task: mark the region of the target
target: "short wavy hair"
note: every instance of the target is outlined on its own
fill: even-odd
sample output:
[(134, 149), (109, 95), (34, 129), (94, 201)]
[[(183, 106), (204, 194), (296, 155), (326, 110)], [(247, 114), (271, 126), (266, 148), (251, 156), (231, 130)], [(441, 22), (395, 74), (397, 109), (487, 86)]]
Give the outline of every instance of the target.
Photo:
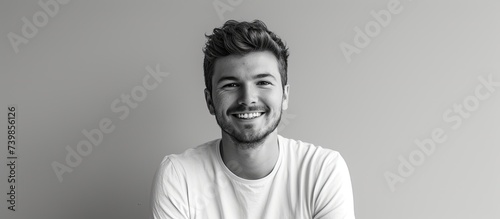
[(251, 52), (262, 51), (269, 51), (274, 54), (278, 61), (278, 66), (281, 77), (281, 81), (283, 88), (287, 83), (287, 61), (289, 54), (288, 49), (283, 41), (275, 34), (267, 29), (265, 23), (259, 20), (255, 20), (251, 22), (240, 22), (233, 20), (229, 20), (220, 28), (215, 28), (212, 35), (205, 35), (207, 41), (203, 50), (204, 54), (204, 75), (206, 87), (211, 94), (212, 90), (212, 79), (214, 71), (215, 62), (219, 58), (234, 54), (237, 55), (244, 55)]

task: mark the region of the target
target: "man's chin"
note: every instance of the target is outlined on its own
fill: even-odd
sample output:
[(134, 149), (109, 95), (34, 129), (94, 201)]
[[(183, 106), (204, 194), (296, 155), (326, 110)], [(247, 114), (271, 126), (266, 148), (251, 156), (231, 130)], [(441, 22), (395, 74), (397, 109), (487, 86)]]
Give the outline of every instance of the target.
[(237, 141), (237, 143), (253, 143), (260, 142), (263, 140), (264, 136), (259, 136), (258, 133), (252, 133), (248, 134), (241, 134), (231, 135), (233, 139)]
[(235, 144), (235, 145), (239, 145), (243, 147), (242, 148), (246, 149), (253, 148), (258, 145), (262, 144), (265, 140), (265, 139), (268, 135), (269, 134), (257, 133), (227, 133)]

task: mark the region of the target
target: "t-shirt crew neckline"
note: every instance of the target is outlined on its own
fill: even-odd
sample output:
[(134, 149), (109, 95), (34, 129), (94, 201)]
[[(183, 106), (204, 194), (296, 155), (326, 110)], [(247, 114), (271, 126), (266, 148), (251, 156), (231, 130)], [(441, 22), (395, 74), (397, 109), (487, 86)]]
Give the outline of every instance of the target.
[(252, 185), (256, 186), (262, 184), (264, 184), (274, 177), (279, 169), (281, 165), (283, 157), (284, 152), (284, 148), (283, 146), (284, 142), (282, 136), (278, 135), (278, 143), (279, 153), (278, 158), (274, 167), (272, 171), (266, 176), (262, 178), (253, 180), (251, 179), (245, 179), (240, 177), (236, 175), (231, 171), (230, 171), (224, 163), (221, 156), (220, 151), (220, 143), (221, 139), (219, 139), (215, 142), (216, 146), (213, 151), (216, 155), (216, 158), (220, 166), (227, 176), (231, 179), (243, 184)]

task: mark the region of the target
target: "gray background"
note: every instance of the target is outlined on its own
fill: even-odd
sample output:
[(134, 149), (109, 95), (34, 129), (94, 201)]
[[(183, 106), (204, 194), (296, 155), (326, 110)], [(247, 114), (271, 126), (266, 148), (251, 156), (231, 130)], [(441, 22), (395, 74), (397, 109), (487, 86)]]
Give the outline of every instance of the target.
[[(149, 214), (149, 194), (153, 175), (165, 154), (176, 153), (220, 136), (220, 129), (206, 108), (203, 95), (202, 67), (204, 35), (228, 19), (246, 20), (261, 19), (288, 43), (291, 55), (289, 59), (290, 106), (279, 129), (283, 136), (309, 142), (339, 151), (347, 161), (352, 177), (357, 218), (401, 219), (480, 218), (500, 218), (499, 132), (500, 128), (500, 87), (493, 88), (488, 99), (472, 102), (476, 87), (481, 86), (478, 76), (500, 82), (500, 3), (493, 1), (460, 1), (400, 0), (399, 14), (392, 14), (390, 22), (348, 61), (339, 46), (343, 42), (353, 45), (356, 26), (362, 29), (376, 19), (369, 12), (387, 10), (389, 0), (365, 1), (221, 1), (229, 10), (221, 14), (214, 9), (214, 1), (154, 1), (73, 1), (59, 5), (59, 9), (26, 44), (19, 44), (17, 54), (7, 35), (12, 32), (22, 37), (23, 16), (32, 22), (34, 15), (44, 10), (38, 5), (41, 1), (0, 1), (0, 8), (0, 156), (0, 217), (9, 219), (24, 218), (147, 218)], [(8, 104), (18, 104), (18, 191), (16, 213), (7, 210), (6, 121)], [(64, 163), (68, 146), (74, 149), (85, 137), (81, 131), (95, 129), (102, 118), (109, 118), (116, 127), (112, 133), (104, 134), (102, 143), (59, 181), (51, 166), (54, 161)], [(158, 64), (161, 71), (170, 73), (156, 88), (147, 92), (147, 97), (122, 120), (111, 109), (110, 104), (124, 94), (130, 94), (148, 73), (147, 65), (154, 69)], [(442, 128), (447, 138), (429, 155), (425, 155), (419, 166), (392, 190), (383, 174), (389, 172), (398, 174), (399, 156), (407, 160), (413, 155), (421, 153), (413, 140), (430, 138), (435, 128)], [(443, 119), (443, 113), (464, 102), (474, 107), (456, 130), (451, 128), (455, 123)]]

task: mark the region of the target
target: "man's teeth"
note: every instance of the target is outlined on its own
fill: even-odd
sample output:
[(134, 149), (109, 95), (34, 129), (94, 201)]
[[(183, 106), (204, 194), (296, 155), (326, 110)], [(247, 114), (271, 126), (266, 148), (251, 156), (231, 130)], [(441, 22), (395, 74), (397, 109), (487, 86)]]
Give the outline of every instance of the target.
[(241, 114), (237, 114), (236, 116), (241, 119), (251, 119), (259, 116), (263, 114), (264, 113), (245, 113)]

